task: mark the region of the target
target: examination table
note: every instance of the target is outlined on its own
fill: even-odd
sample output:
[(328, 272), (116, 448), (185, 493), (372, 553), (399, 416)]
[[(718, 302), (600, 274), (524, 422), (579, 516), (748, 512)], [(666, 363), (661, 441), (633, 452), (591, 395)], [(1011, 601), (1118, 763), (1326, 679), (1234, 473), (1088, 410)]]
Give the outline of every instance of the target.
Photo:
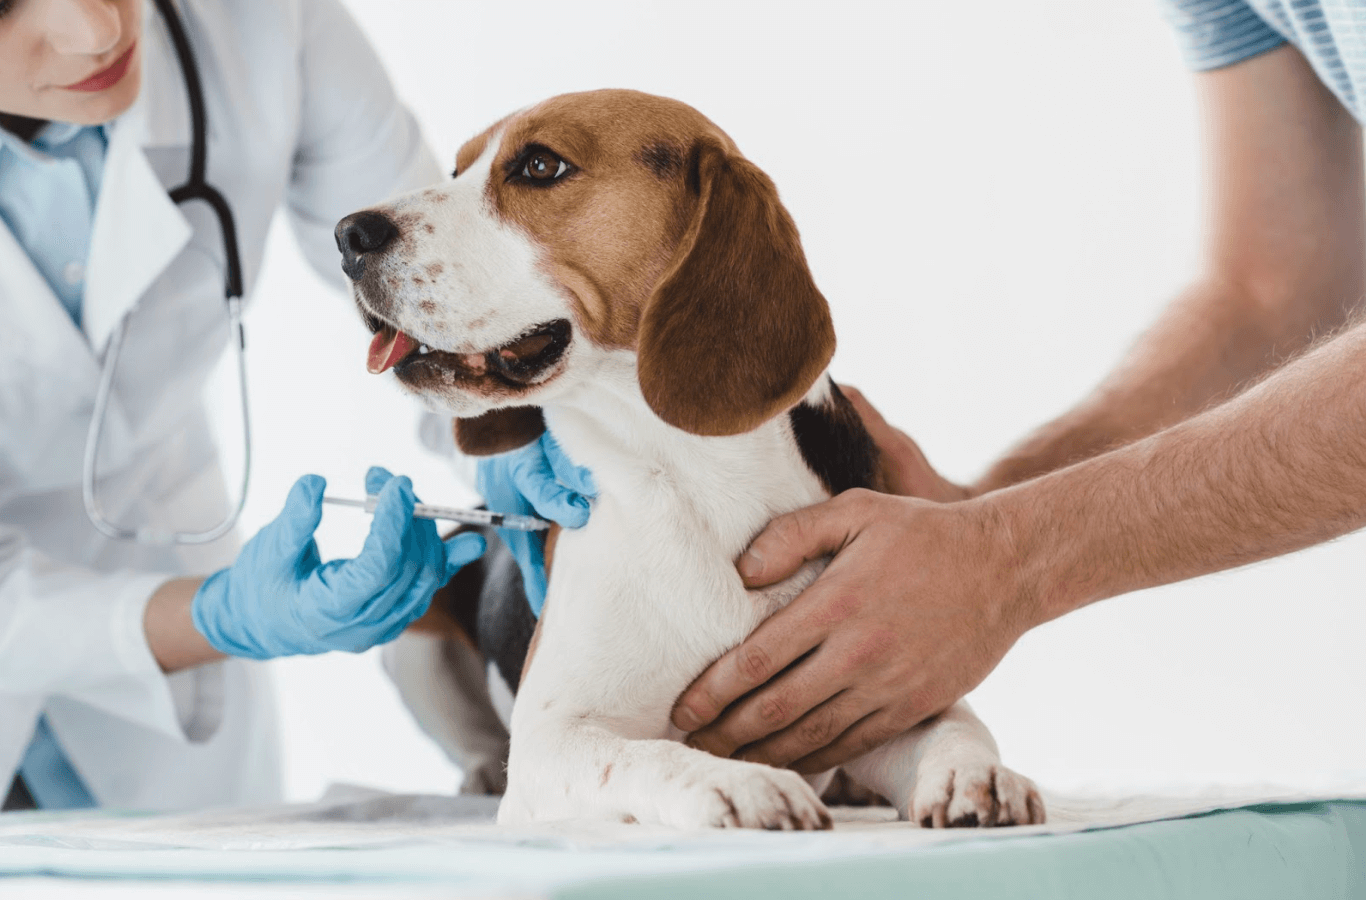
[(887, 820), (887, 809), (836, 809), (837, 829), (821, 833), (732, 831), (682, 832), (653, 827), (596, 823), (501, 829), (492, 824), (497, 802), (483, 797), (398, 796), (352, 788), (336, 788), (317, 804), (157, 815), (110, 811), (78, 813), (13, 813), (0, 816), (0, 898), (317, 897), (342, 898), (705, 898), (711, 900), (781, 898), (1060, 898), (1238, 900), (1366, 897), (1366, 783), (1312, 793), (1261, 788), (1126, 796), (1060, 796), (1047, 794), (1049, 825), (1010, 829), (933, 831)]

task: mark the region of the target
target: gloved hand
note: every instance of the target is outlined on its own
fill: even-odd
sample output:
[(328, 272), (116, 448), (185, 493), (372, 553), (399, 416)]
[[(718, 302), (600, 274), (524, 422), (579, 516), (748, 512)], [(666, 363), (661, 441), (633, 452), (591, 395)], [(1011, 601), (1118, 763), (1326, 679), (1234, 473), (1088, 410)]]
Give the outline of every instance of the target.
[(193, 623), (215, 649), (229, 655), (257, 659), (340, 650), (358, 652), (392, 640), (425, 611), (434, 592), (466, 564), (483, 555), (485, 540), (477, 534), (464, 533), (443, 544), (433, 521), (412, 518), (415, 499), (410, 480), (375, 467), (366, 474), (366, 493), (379, 495), (369, 535), (356, 559), (322, 562), (313, 535), (322, 517), (323, 477), (305, 474), (292, 488), (281, 514), (247, 543), (233, 565), (207, 578), (192, 600)]
[[(532, 515), (551, 520), (567, 528), (581, 527), (587, 523), (590, 512), (590, 499), (598, 494), (590, 470), (577, 466), (568, 458), (547, 430), (537, 441), (517, 450), (478, 460), (477, 486), (489, 509), (498, 512)], [(500, 529), (499, 533), (511, 551), (521, 572), (526, 593), (533, 612), (539, 618), (548, 588), (544, 560), (545, 533)]]

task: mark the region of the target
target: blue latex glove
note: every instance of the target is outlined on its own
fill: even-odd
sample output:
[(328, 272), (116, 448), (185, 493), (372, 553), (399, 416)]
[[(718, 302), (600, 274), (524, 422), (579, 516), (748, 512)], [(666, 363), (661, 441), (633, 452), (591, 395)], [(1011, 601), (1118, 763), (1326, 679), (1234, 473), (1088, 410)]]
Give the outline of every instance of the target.
[(313, 535), (321, 519), (325, 480), (317, 475), (303, 475), (291, 489), (281, 514), (247, 543), (232, 566), (208, 577), (192, 600), (193, 623), (215, 649), (228, 655), (258, 659), (341, 650), (358, 652), (392, 640), (427, 609), (433, 594), (463, 566), (482, 555), (486, 544), (480, 535), (466, 532), (443, 544), (432, 521), (412, 518), (415, 499), (410, 480), (373, 467), (366, 475), (366, 492), (379, 494), (369, 534), (356, 559), (322, 562)]
[[(489, 509), (498, 512), (536, 515), (569, 528), (581, 527), (587, 523), (590, 512), (590, 500), (598, 494), (590, 470), (577, 466), (568, 458), (547, 430), (537, 441), (515, 451), (478, 460), (477, 486)], [(499, 534), (510, 549), (520, 569), (527, 597), (534, 614), (539, 618), (548, 588), (544, 560), (545, 533), (499, 529)]]

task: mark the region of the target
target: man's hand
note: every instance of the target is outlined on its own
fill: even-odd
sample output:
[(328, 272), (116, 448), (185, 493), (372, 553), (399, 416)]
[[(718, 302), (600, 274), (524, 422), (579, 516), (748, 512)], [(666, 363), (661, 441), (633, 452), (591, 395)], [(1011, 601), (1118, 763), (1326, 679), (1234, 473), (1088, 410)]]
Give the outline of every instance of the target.
[(804, 561), (836, 554), (826, 571), (792, 603), (763, 623), (746, 641), (713, 664), (680, 698), (673, 711), (674, 725), (693, 734), (689, 743), (711, 752), (812, 772), (823, 771), (873, 748), (951, 705), (983, 680), (1031, 623), (1024, 614), (1013, 572), (1009, 535), (983, 500), (946, 505), (852, 489), (826, 502), (775, 519), (740, 560), (739, 569), (749, 588), (773, 584), (793, 574)]
[(840, 384), (840, 391), (850, 400), (879, 451), (880, 457), (880, 471), (885, 489), (888, 493), (943, 502), (950, 502), (968, 499), (971, 495), (969, 490), (945, 479), (934, 470), (914, 440), (885, 420), (858, 389)]

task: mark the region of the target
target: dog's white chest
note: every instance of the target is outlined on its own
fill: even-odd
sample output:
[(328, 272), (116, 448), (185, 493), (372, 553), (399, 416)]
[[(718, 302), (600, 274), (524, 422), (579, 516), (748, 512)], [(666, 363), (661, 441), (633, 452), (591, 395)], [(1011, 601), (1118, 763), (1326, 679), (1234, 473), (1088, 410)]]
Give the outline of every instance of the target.
[(602, 415), (590, 418), (548, 410), (551, 426), (572, 458), (589, 464), (602, 489), (587, 527), (561, 533), (555, 552), (541, 640), (532, 673), (555, 672), (554, 679), (527, 678), (517, 704), (572, 703), (575, 713), (609, 716), (637, 737), (663, 737), (669, 734), (668, 713), (679, 693), (712, 661), (739, 642), (817, 576), (825, 562), (812, 563), (781, 584), (757, 591), (745, 590), (735, 565), (738, 555), (773, 516), (823, 499), (825, 493), (781, 429), (724, 439), (692, 438), (670, 428), (653, 444), (651, 429), (668, 427), (648, 422), (627, 435), (636, 443), (603, 438)]

